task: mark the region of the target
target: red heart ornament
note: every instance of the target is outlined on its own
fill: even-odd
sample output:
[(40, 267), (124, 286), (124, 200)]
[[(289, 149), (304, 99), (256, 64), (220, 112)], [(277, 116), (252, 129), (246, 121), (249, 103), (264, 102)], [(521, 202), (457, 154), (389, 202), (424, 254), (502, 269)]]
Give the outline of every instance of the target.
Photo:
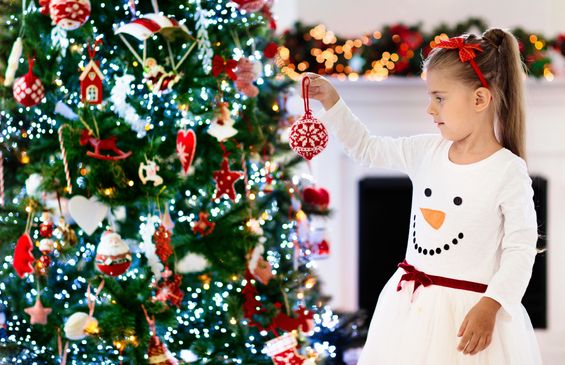
[(196, 136), (193, 130), (180, 130), (177, 135), (177, 139), (176, 148), (178, 157), (181, 162), (184, 175), (187, 175), (191, 165), (194, 158), (196, 145)]
[(324, 210), (328, 208), (330, 200), (330, 196), (328, 191), (324, 188), (320, 187), (317, 188), (313, 187), (306, 187), (303, 191), (303, 199), (306, 204), (312, 205), (320, 209), (320, 210)]

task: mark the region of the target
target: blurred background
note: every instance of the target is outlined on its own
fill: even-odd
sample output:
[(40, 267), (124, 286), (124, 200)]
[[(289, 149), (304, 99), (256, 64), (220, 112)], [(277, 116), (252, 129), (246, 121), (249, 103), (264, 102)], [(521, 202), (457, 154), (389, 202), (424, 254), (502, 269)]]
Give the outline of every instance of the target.
[[(284, 71), (296, 79), (304, 70), (328, 75), (348, 105), (367, 125), (371, 132), (382, 135), (397, 136), (437, 132), (426, 111), (427, 97), (420, 73), (421, 55), (426, 53), (434, 41), (464, 32), (479, 33), (492, 26), (510, 29), (519, 40), (524, 62), (529, 74), (526, 84), (527, 127), (526, 132), (527, 160), (533, 183), (540, 236), (539, 246), (548, 250), (537, 257), (531, 282), (523, 301), (534, 324), (546, 364), (565, 364), (565, 292), (561, 279), (565, 274), (565, 267), (561, 263), (565, 257), (565, 228), (561, 221), (565, 213), (565, 143), (565, 1), (555, 0), (525, 1), (455, 1), (439, 0), (423, 2), (414, 0), (384, 1), (284, 0), (274, 4), (280, 30), (285, 36)], [(324, 293), (332, 297), (331, 303), (337, 310), (350, 311), (364, 310), (370, 316), (382, 287), (406, 251), (412, 185), (406, 176), (391, 170), (365, 169), (346, 157), (338, 141), (330, 136), (329, 146), (303, 171), (330, 193), (332, 214), (324, 225), (331, 252), (327, 259), (318, 262)], [(290, 112), (300, 115), (304, 109), (299, 89), (287, 100)], [(311, 107), (316, 112), (322, 112), (322, 106), (314, 100)]]

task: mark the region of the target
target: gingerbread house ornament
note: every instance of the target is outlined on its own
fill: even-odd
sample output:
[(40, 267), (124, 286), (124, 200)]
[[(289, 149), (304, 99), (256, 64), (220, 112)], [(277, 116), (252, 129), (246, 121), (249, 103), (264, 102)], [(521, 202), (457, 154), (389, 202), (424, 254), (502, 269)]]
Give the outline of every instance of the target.
[(81, 90), (81, 101), (84, 103), (94, 104), (98, 104), (102, 103), (103, 96), (102, 92), (103, 92), (102, 84), (104, 77), (102, 73), (99, 68), (98, 64), (92, 59), (91, 59), (80, 76)]

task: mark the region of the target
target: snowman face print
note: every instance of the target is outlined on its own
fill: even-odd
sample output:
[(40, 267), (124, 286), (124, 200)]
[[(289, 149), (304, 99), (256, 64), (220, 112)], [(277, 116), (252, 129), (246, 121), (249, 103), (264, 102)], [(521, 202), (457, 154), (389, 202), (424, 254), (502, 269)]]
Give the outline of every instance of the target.
[[(448, 201), (442, 197), (442, 199), (432, 199), (433, 192), (431, 188), (427, 187), (421, 192), (423, 205), (420, 209), (420, 214), (415, 214), (413, 218), (413, 234), (412, 241), (415, 251), (420, 254), (432, 256), (436, 255), (445, 254), (450, 250), (456, 249), (464, 240), (465, 234), (458, 228), (444, 225), (447, 216), (453, 216), (456, 210), (463, 206), (463, 200), (461, 196), (457, 195), (450, 197)], [(434, 205), (438, 203), (444, 205), (444, 210), (433, 209)], [(420, 241), (420, 237), (430, 238)], [(430, 234), (422, 234), (424, 232)], [(455, 221), (452, 218), (451, 222)]]

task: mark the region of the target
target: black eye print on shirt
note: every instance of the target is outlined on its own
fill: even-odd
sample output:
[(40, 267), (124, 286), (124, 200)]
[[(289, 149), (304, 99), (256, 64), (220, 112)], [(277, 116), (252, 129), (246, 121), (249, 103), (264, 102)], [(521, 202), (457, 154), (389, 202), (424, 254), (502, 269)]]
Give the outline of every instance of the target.
[(454, 204), (459, 206), (460, 205), (462, 204), (462, 198), (460, 197), (455, 197), (453, 200)]
[(426, 188), (424, 192), (427, 197), (430, 197), (432, 193), (431, 189), (427, 188)]

